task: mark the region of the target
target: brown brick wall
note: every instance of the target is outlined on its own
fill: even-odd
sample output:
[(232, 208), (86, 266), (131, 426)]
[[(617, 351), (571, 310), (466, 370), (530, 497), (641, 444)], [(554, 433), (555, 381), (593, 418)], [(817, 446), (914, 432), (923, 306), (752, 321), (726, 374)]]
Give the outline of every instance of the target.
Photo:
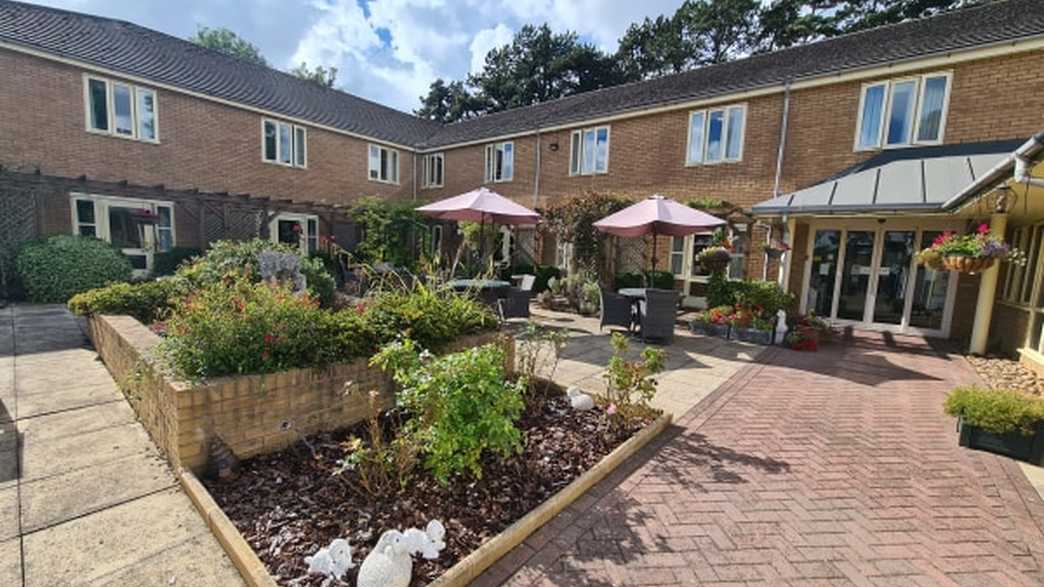
[(261, 114), (174, 92), (157, 90), (160, 144), (153, 144), (85, 132), (83, 72), (75, 67), (0, 49), (0, 67), (4, 80), (0, 87), (0, 109), (8, 114), (0, 118), (0, 165), (18, 168), (40, 168), (45, 173), (63, 176), (86, 175), (94, 179), (129, 182), (147, 185), (164, 184), (170, 188), (194, 188), (206, 191), (244, 193), (305, 201), (348, 202), (366, 195), (412, 198), (413, 154), (400, 150), (400, 186), (372, 182), (367, 179), (367, 141), (315, 128), (308, 129), (308, 169), (296, 169), (261, 161)]
[(1000, 303), (995, 303), (992, 316), (989, 342), (988, 346), (989, 350), (1012, 355), (1025, 344), (1027, 333), (1030, 327), (1030, 312)]

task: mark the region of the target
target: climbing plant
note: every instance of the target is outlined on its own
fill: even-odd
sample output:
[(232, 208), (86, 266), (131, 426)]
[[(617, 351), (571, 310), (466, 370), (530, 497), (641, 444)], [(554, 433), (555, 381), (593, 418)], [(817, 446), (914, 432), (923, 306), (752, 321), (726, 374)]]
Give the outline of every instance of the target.
[(626, 207), (629, 201), (614, 195), (592, 191), (554, 203), (545, 211), (544, 218), (550, 232), (560, 239), (573, 244), (574, 260), (579, 268), (598, 272), (607, 237), (593, 226), (595, 222)]
[(422, 250), (427, 250), (422, 241), (428, 238), (425, 221), (410, 203), (390, 202), (373, 197), (361, 199), (352, 212), (352, 217), (362, 230), (362, 237), (355, 252), (364, 260), (372, 263), (387, 262), (397, 266), (411, 267), (416, 263), (415, 246)]

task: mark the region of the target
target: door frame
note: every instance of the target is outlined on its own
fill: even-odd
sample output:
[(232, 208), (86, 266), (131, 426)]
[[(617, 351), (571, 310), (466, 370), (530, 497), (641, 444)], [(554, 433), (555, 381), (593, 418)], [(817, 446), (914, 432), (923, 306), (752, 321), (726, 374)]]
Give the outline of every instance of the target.
[(320, 234), (319, 217), (315, 214), (288, 212), (279, 212), (272, 217), (269, 223), (269, 234), (271, 242), (279, 245), (278, 225), (280, 221), (292, 221), (296, 222), (301, 226), (302, 232), (298, 241), (298, 248), (303, 256), (308, 256), (310, 253), (308, 249), (308, 243), (312, 236), (308, 232), (308, 223), (310, 220), (315, 222), (316, 230), (314, 237), (317, 243)]
[[(817, 218), (810, 221), (806, 249), (806, 254), (799, 307), (802, 314), (807, 312), (808, 293), (810, 286), (816, 232), (822, 230), (836, 230), (840, 232), (837, 265), (830, 316), (820, 316), (835, 325), (850, 326), (866, 330), (883, 331), (932, 337), (947, 338), (950, 333), (956, 296), (958, 276), (957, 272), (949, 272), (946, 298), (941, 329), (928, 329), (909, 325), (916, 279), (909, 279), (906, 285), (903, 313), (899, 324), (872, 322), (880, 275), (880, 265), (883, 253), (884, 233), (894, 231), (911, 231), (915, 232), (914, 251), (919, 250), (927, 245), (922, 242), (924, 231), (961, 231), (962, 221), (950, 218)], [(874, 233), (874, 241), (867, 295), (862, 320), (836, 319), (840, 299), (839, 295), (846, 253), (846, 240), (849, 231), (868, 231)], [(917, 262), (912, 256), (909, 267), (910, 276), (916, 276)]]
[[(69, 199), (73, 234), (79, 234), (78, 227), (80, 223), (77, 213), (77, 199), (93, 202), (95, 218), (95, 237), (112, 244), (108, 207), (118, 207), (146, 209), (153, 213), (158, 213), (158, 207), (167, 207), (170, 211), (171, 248), (177, 246), (175, 206), (172, 201), (141, 199), (80, 192), (71, 192)], [(157, 251), (156, 230), (155, 225), (152, 230), (144, 230), (142, 234), (142, 248), (123, 248), (119, 249), (127, 256), (143, 256), (146, 260), (146, 269), (133, 269), (132, 275), (136, 277), (145, 277), (151, 274), (154, 267), (154, 256)]]

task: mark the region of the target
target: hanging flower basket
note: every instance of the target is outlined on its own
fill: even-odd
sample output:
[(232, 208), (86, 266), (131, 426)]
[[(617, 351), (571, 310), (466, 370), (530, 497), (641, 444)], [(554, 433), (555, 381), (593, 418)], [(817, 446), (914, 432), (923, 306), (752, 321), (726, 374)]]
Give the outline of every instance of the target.
[(158, 213), (157, 213), (145, 208), (133, 210), (130, 214), (130, 217), (139, 224), (146, 225), (152, 225), (157, 224), (160, 218)]
[(936, 271), (943, 271), (948, 270), (943, 259), (943, 255), (933, 248), (926, 248), (915, 255), (917, 262), (928, 269)]
[(954, 255), (944, 256), (942, 260), (944, 267), (949, 270), (964, 273), (978, 273), (986, 270), (993, 266), (996, 260), (996, 257), (977, 257)]
[(698, 257), (698, 261), (705, 271), (712, 274), (719, 273), (723, 273), (728, 267), (731, 260), (731, 255), (728, 249), (721, 247), (711, 247), (701, 252)]

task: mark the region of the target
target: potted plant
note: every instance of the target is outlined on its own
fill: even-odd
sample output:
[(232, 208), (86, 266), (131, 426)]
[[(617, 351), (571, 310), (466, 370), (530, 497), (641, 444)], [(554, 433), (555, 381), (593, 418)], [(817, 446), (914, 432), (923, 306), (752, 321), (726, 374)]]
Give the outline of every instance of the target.
[(697, 258), (698, 261), (705, 271), (712, 274), (724, 273), (731, 261), (731, 254), (728, 248), (724, 246), (712, 246), (700, 252)]
[(933, 269), (940, 261), (944, 269), (966, 273), (976, 273), (990, 268), (999, 260), (1005, 260), (1017, 264), (1025, 264), (1025, 255), (1005, 242), (1001, 237), (991, 233), (988, 225), (982, 223), (974, 233), (959, 235), (951, 231), (945, 232), (935, 239), (930, 247), (918, 253), (918, 259)]
[(975, 387), (959, 387), (949, 394), (944, 405), (946, 413), (958, 418), (960, 446), (993, 452), (1038, 465), (1044, 465), (1044, 400), (1015, 390), (994, 390)]
[(697, 334), (727, 338), (729, 334), (731, 322), (730, 317), (732, 312), (732, 308), (728, 306), (722, 306), (700, 312), (690, 324), (692, 331)]
[(749, 310), (739, 310), (733, 315), (729, 339), (764, 345), (772, 344), (774, 332), (771, 322), (759, 315), (750, 313)]

